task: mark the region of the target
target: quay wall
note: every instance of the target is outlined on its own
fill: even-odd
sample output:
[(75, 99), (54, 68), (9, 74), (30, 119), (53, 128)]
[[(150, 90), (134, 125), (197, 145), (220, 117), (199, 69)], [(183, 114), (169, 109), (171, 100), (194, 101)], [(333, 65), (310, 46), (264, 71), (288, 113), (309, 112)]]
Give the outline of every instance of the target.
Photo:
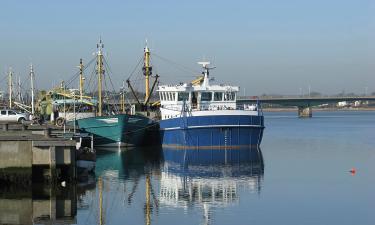
[(21, 136), (5, 136), (1, 135), (0, 140), (0, 180), (7, 181), (11, 183), (22, 183), (24, 184), (31, 183), (32, 179), (36, 178), (40, 181), (40, 178), (45, 178), (48, 180), (54, 181), (64, 175), (66, 179), (75, 179), (76, 177), (75, 159), (76, 155), (75, 145), (76, 145), (75, 141), (65, 140), (67, 139), (47, 138), (39, 135)]
[(33, 160), (31, 148), (32, 150), (32, 142), (30, 141), (24, 141), (18, 140), (16, 141), (0, 141), (0, 169), (9, 168), (31, 168), (32, 166), (32, 158)]

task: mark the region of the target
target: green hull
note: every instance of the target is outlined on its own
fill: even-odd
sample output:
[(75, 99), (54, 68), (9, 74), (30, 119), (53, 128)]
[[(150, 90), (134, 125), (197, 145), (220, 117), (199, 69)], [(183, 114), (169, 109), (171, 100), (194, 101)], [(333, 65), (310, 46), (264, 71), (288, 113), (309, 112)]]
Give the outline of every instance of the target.
[(155, 123), (150, 119), (144, 116), (135, 115), (119, 114), (120, 115), (92, 117), (77, 120), (77, 123), (82, 132), (86, 132), (94, 135), (94, 147), (106, 147), (113, 148), (126, 147), (141, 146), (146, 144), (145, 140), (148, 128), (155, 126)]

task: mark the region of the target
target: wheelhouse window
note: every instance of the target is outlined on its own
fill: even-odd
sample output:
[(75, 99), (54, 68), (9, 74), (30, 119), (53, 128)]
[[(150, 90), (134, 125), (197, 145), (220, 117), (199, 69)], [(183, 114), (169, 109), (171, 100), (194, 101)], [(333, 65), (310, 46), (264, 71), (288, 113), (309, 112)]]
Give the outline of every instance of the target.
[(214, 95), (214, 101), (222, 101), (223, 97), (223, 92), (215, 92)]
[(1, 115), (6, 115), (6, 111), (1, 111)]
[(179, 92), (178, 95), (178, 101), (187, 101), (189, 98), (189, 93), (187, 92)]
[(16, 115), (16, 112), (12, 111), (8, 111), (8, 115)]
[(211, 101), (212, 99), (212, 93), (210, 92), (202, 92), (201, 95), (201, 101)]
[(234, 101), (235, 99), (235, 93), (233, 92), (226, 92), (224, 96), (224, 100), (227, 101)]
[(168, 92), (168, 101), (172, 101), (172, 93), (170, 92)]

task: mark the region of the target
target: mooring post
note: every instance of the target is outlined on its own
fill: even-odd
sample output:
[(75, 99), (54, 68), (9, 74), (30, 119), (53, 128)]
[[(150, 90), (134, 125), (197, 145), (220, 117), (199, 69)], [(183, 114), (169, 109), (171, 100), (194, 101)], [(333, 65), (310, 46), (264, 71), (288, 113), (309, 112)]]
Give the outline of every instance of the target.
[(49, 138), (51, 135), (51, 128), (47, 127), (46, 127), (44, 131), (44, 133), (45, 137)]
[(3, 125), (3, 131), (8, 131), (9, 126), (10, 125), (6, 123), (4, 124)]

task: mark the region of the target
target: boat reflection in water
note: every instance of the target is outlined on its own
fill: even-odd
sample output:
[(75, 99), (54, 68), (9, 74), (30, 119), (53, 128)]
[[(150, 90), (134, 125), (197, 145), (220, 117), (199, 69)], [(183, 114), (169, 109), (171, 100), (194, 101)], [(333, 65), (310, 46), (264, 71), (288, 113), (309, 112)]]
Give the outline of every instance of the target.
[(239, 189), (244, 189), (259, 193), (261, 188), (261, 183), (264, 172), (264, 165), (261, 150), (257, 148), (233, 149), (229, 150), (221, 149), (202, 150), (192, 149), (163, 149), (164, 161), (164, 165), (161, 172), (160, 203), (169, 207), (181, 207), (188, 210), (188, 209), (199, 206), (204, 210), (203, 215), (206, 224), (210, 224), (213, 208), (225, 207), (239, 203)]
[(70, 185), (66, 184), (65, 187), (51, 187), (51, 185), (33, 184), (32, 188), (30, 187), (23, 187), (11, 185), (4, 186), (0, 186), (0, 224), (20, 224), (24, 225), (31, 224), (77, 224), (76, 218), (77, 208), (76, 185)]

